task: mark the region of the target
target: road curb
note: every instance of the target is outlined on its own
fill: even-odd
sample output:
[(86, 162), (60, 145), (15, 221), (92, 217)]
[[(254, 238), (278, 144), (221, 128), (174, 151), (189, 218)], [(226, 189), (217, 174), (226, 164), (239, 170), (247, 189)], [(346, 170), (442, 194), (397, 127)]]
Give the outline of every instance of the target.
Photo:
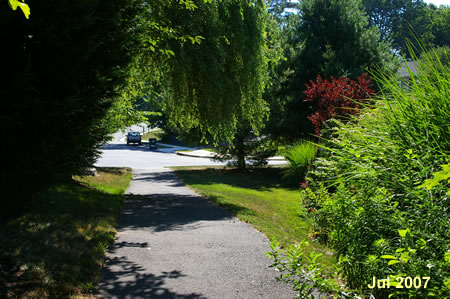
[(185, 151), (176, 151), (176, 154), (182, 156), (194, 157), (199, 158), (212, 158), (216, 155), (214, 153), (208, 152), (207, 153), (209, 154), (203, 153), (196, 153), (196, 151), (189, 151), (191, 152)]
[[(216, 155), (214, 154), (216, 153), (198, 150), (196, 151), (176, 151), (176, 153), (177, 155), (193, 157), (202, 158), (212, 158)], [(275, 157), (270, 157), (266, 160), (271, 161), (286, 161), (283, 157), (279, 156), (273, 156)]]

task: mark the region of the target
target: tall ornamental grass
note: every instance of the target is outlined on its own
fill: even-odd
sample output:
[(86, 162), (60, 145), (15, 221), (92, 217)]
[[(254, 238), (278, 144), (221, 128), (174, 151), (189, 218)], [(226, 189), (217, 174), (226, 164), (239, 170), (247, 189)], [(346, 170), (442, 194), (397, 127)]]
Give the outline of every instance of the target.
[[(447, 67), (436, 53), (430, 52), (417, 64), (418, 74), (410, 73), (411, 80), (400, 80), (394, 75), (378, 75), (376, 79), (383, 91), (374, 109), (367, 110), (353, 121), (345, 124), (337, 121), (327, 135), (332, 137), (324, 143), (325, 152), (313, 162), (308, 178), (310, 185), (303, 193), (309, 206), (314, 223), (317, 236), (332, 246), (337, 252), (343, 275), (349, 287), (367, 295), (373, 295), (377, 298), (429, 298), (443, 298), (450, 293), (450, 252), (449, 237), (450, 225), (448, 191), (449, 183), (448, 179), (450, 142), (450, 75)], [(374, 277), (381, 279), (391, 278), (391, 288), (368, 288)], [(408, 277), (422, 283), (420, 287), (395, 288), (396, 283)], [(425, 289), (426, 276), (430, 278)]]
[(304, 181), (304, 177), (307, 170), (309, 166), (316, 156), (317, 150), (317, 146), (308, 141), (302, 141), (295, 144), (284, 152), (283, 156), (287, 160), (289, 164), (287, 169), (283, 173), (283, 178), (293, 183), (299, 184), (300, 182)]
[(377, 80), (383, 87), (383, 99), (385, 104), (382, 108), (382, 112), (397, 138), (401, 140), (404, 148), (414, 148), (423, 154), (441, 157), (448, 157), (450, 146), (450, 70), (448, 64), (448, 56), (449, 52), (445, 50), (439, 53), (432, 50), (420, 58), (412, 54), (413, 59), (418, 61), (417, 70), (417, 76), (409, 69), (411, 80), (403, 79), (400, 84), (393, 76), (379, 75)]

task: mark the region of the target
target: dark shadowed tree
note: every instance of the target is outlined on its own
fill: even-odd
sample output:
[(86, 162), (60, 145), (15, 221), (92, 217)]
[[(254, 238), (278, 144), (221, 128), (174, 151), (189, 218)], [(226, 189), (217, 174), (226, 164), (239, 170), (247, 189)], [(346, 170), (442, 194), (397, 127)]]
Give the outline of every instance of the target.
[(277, 146), (269, 136), (260, 135), (256, 136), (249, 125), (244, 123), (240, 123), (231, 143), (225, 142), (215, 147), (215, 151), (219, 154), (214, 159), (225, 162), (242, 170), (247, 169), (249, 162), (252, 167), (258, 166), (257, 167), (268, 164), (267, 159), (275, 155), (277, 151)]
[(7, 186), (25, 186), (14, 190), (12, 195), (28, 194), (37, 187), (41, 187), (59, 180), (67, 180), (74, 174), (78, 174), (94, 162), (98, 154), (97, 150), (106, 140), (108, 131), (101, 121), (121, 87), (125, 85), (130, 63), (136, 53), (137, 36), (129, 33), (136, 29), (136, 17), (141, 9), (139, 2), (132, 0), (116, 2), (88, 1), (28, 1), (33, 8), (33, 14), (29, 20), (3, 6), (0, 12), (0, 28), (2, 44), (0, 92), (2, 103), (0, 120), (2, 131), (7, 133), (8, 141), (3, 144), (0, 150), (0, 162), (2, 166), (0, 173), (0, 180)]

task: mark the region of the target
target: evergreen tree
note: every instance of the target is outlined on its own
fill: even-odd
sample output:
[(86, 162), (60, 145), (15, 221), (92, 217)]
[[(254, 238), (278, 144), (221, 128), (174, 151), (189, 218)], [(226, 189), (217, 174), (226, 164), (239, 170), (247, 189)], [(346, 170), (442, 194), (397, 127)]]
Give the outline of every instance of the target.
[(303, 48), (296, 59), (296, 77), (299, 83), (298, 87), (303, 91), (305, 80), (312, 80), (318, 73), (325, 77), (337, 77), (345, 75), (355, 78), (361, 74), (365, 69), (378, 68), (394, 68), (393, 57), (389, 53), (389, 45), (380, 41), (380, 36), (378, 30), (368, 24), (368, 20), (360, 6), (360, 0), (304, 0), (301, 6), (301, 16), (302, 20), (297, 30)]
[(355, 80), (363, 71), (376, 68), (394, 70), (396, 65), (396, 60), (390, 52), (390, 45), (381, 40), (378, 29), (370, 25), (359, 0), (303, 0), (300, 5), (300, 16), (289, 43), (287, 53), (295, 53), (289, 55), (287, 60), (281, 64), (278, 73), (283, 80), (279, 87), (272, 91), (271, 108), (275, 106), (279, 113), (270, 115), (272, 119), (279, 119), (275, 124), (275, 131), (279, 134), (283, 134), (290, 140), (308, 137), (312, 132), (312, 127), (307, 118), (314, 108), (309, 103), (303, 103), (305, 84), (316, 78), (319, 73), (323, 78), (347, 76)]

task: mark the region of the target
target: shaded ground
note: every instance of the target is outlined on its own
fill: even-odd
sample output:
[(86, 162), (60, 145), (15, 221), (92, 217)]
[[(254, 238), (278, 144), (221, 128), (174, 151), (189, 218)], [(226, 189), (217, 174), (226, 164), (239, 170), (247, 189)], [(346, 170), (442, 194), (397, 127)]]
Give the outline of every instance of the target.
[[(105, 248), (114, 241), (114, 228), (122, 203), (122, 197), (119, 193), (124, 192), (128, 183), (126, 170), (117, 171), (109, 169), (99, 171), (99, 176), (89, 181), (101, 183), (106, 177), (115, 187), (114, 194), (102, 192), (76, 183), (60, 185), (40, 194), (36, 200), (28, 205), (21, 216), (3, 220), (0, 227), (0, 298), (66, 298), (71, 294), (88, 293), (94, 290), (96, 284), (100, 278), (99, 270), (104, 257)], [(122, 182), (122, 190), (119, 186), (118, 181)], [(101, 186), (108, 187), (106, 183)]]

